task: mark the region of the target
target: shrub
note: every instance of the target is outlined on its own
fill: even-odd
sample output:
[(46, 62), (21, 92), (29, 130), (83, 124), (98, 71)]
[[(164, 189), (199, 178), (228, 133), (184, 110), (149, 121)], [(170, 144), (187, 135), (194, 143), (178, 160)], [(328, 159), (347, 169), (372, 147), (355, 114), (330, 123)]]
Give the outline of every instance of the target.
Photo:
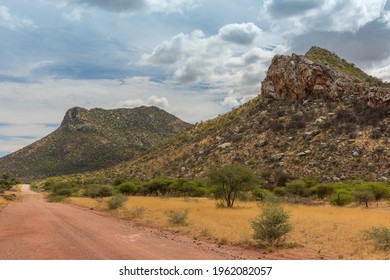
[(108, 197), (113, 195), (113, 189), (111, 186), (105, 185), (89, 185), (84, 188), (84, 192), (83, 194), (84, 196), (93, 198), (100, 197)]
[(283, 197), (287, 195), (287, 192), (285, 187), (277, 187), (274, 189), (274, 193), (276, 196)]
[(141, 194), (151, 196), (157, 196), (166, 195), (169, 189), (169, 187), (172, 183), (172, 180), (164, 178), (158, 178), (143, 184), (143, 185), (141, 189)]
[(344, 206), (352, 202), (353, 201), (353, 197), (351, 193), (347, 190), (341, 189), (339, 189), (331, 195), (329, 201), (331, 205), (336, 206)]
[(130, 219), (135, 219), (135, 218), (139, 219), (142, 218), (142, 217), (147, 209), (148, 208), (142, 207), (133, 207), (129, 210), (128, 214)]
[(179, 210), (173, 210), (169, 211), (167, 215), (168, 215), (169, 223), (173, 225), (185, 225), (189, 222), (187, 221), (188, 215), (188, 209), (186, 209), (181, 211)]
[(292, 180), (294, 181), (290, 181), (286, 182), (286, 189), (287, 193), (295, 198), (296, 201), (298, 197), (309, 197), (311, 194), (311, 190), (306, 182), (302, 180)]
[(111, 184), (114, 186), (118, 186), (126, 181), (124, 181), (124, 180), (120, 178), (117, 178), (113, 180)]
[(289, 223), (290, 215), (285, 211), (281, 205), (277, 204), (266, 204), (263, 208), (260, 214), (252, 221), (253, 237), (259, 244), (269, 250), (272, 250), (284, 244), (286, 236), (292, 229), (292, 225)]
[(374, 241), (376, 248), (383, 250), (389, 250), (390, 248), (390, 230), (387, 228), (382, 226), (380, 227), (373, 227), (363, 232), (366, 238)]
[(130, 182), (126, 182), (119, 184), (115, 189), (120, 193), (121, 193), (125, 195), (133, 195), (137, 193), (138, 188), (134, 183)]
[(107, 201), (107, 202), (109, 209), (113, 210), (121, 207), (126, 202), (127, 198), (127, 196), (122, 194), (116, 194), (116, 195)]
[(312, 187), (311, 188), (312, 192), (317, 195), (319, 199), (323, 200), (334, 192), (334, 188), (336, 188), (331, 184), (319, 184)]
[(384, 182), (367, 182), (362, 184), (361, 183), (360, 187), (366, 189), (370, 190), (373, 193), (375, 201), (377, 202), (377, 206), (380, 200), (388, 198), (390, 195), (390, 186), (388, 183)]
[(273, 195), (271, 191), (261, 188), (257, 188), (253, 190), (252, 189), (252, 194), (255, 199), (256, 200), (263, 201), (270, 197), (274, 196)]
[(74, 185), (70, 183), (60, 182), (56, 182), (58, 183), (53, 183), (48, 186), (47, 185), (47, 190), (50, 190), (50, 194), (48, 195), (47, 200), (50, 202), (59, 202), (72, 195), (72, 194), (74, 190)]

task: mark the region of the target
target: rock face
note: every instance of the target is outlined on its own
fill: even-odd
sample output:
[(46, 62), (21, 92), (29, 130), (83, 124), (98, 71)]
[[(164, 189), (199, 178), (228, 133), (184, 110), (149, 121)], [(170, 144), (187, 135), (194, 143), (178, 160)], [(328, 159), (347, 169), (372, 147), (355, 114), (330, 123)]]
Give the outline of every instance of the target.
[(274, 57), (263, 82), (261, 92), (262, 96), (269, 96), (281, 100), (292, 100), (322, 97), (326, 96), (335, 100), (339, 98), (353, 95), (366, 102), (371, 107), (375, 107), (379, 106), (390, 107), (390, 86), (385, 84), (378, 85), (362, 80), (355, 76), (350, 74), (337, 71), (326, 63), (309, 59), (311, 51), (309, 51), (305, 56), (293, 54), (290, 56), (282, 55), (278, 55)]

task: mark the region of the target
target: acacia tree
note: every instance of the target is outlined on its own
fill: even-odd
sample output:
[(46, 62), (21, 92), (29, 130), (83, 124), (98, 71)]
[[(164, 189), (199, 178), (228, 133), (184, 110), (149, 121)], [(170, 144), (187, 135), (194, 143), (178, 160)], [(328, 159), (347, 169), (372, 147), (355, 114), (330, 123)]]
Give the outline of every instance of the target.
[(210, 183), (216, 186), (216, 190), (221, 196), (225, 200), (227, 208), (232, 208), (233, 206), (238, 192), (252, 189), (255, 184), (256, 184), (257, 180), (256, 176), (253, 171), (244, 165), (235, 163), (235, 164), (228, 165), (218, 168), (212, 168), (208, 171), (207, 175)]

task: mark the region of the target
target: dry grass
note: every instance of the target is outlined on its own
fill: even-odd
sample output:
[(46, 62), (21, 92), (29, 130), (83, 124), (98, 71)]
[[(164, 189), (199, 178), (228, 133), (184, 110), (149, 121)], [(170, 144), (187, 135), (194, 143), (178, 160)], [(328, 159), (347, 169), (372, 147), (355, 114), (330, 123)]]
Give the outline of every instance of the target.
[(4, 208), (7, 204), (7, 202), (1, 195), (0, 197), (0, 210)]
[[(188, 233), (199, 239), (209, 239), (221, 243), (253, 245), (251, 220), (259, 214), (260, 208), (255, 202), (239, 202), (234, 209), (217, 208), (215, 201), (201, 198), (197, 199), (142, 197), (130, 197), (124, 206), (114, 212), (118, 216), (129, 219), (138, 219), (144, 223), (169, 229)], [(361, 231), (374, 226), (381, 226), (390, 227), (390, 209), (385, 204), (378, 208), (374, 206), (368, 209), (358, 207), (348, 208), (342, 208), (323, 206), (286, 205), (285, 209), (291, 214), (291, 221), (293, 225), (293, 231), (287, 241), (298, 244), (315, 251), (320, 255), (330, 255), (340, 259), (390, 259), (390, 252), (376, 250), (371, 242), (364, 239)], [(188, 208), (188, 224), (184, 226), (170, 226), (168, 212), (172, 210), (184, 210)], [(107, 210), (107, 204), (102, 200), (96, 200), (88, 198), (71, 198), (70, 202), (78, 205), (101, 210)], [(135, 216), (133, 211), (142, 208), (141, 215)]]

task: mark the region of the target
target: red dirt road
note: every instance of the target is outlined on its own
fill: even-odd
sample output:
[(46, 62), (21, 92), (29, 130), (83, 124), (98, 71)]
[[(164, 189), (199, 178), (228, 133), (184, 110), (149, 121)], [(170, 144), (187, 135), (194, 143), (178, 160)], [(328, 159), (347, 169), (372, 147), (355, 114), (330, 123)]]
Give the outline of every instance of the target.
[(90, 260), (103, 259), (142, 259), (229, 259), (238, 258), (229, 252), (225, 252), (216, 245), (203, 245), (193, 240), (156, 230), (146, 229), (129, 222), (112, 217), (103, 213), (96, 212), (70, 205), (58, 203), (46, 203), (41, 194), (35, 193), (30, 190), (28, 185), (22, 185), (21, 202), (12, 203), (0, 212), (0, 259), (7, 260), (25, 259), (46, 260), (77, 260), (86, 259)]

